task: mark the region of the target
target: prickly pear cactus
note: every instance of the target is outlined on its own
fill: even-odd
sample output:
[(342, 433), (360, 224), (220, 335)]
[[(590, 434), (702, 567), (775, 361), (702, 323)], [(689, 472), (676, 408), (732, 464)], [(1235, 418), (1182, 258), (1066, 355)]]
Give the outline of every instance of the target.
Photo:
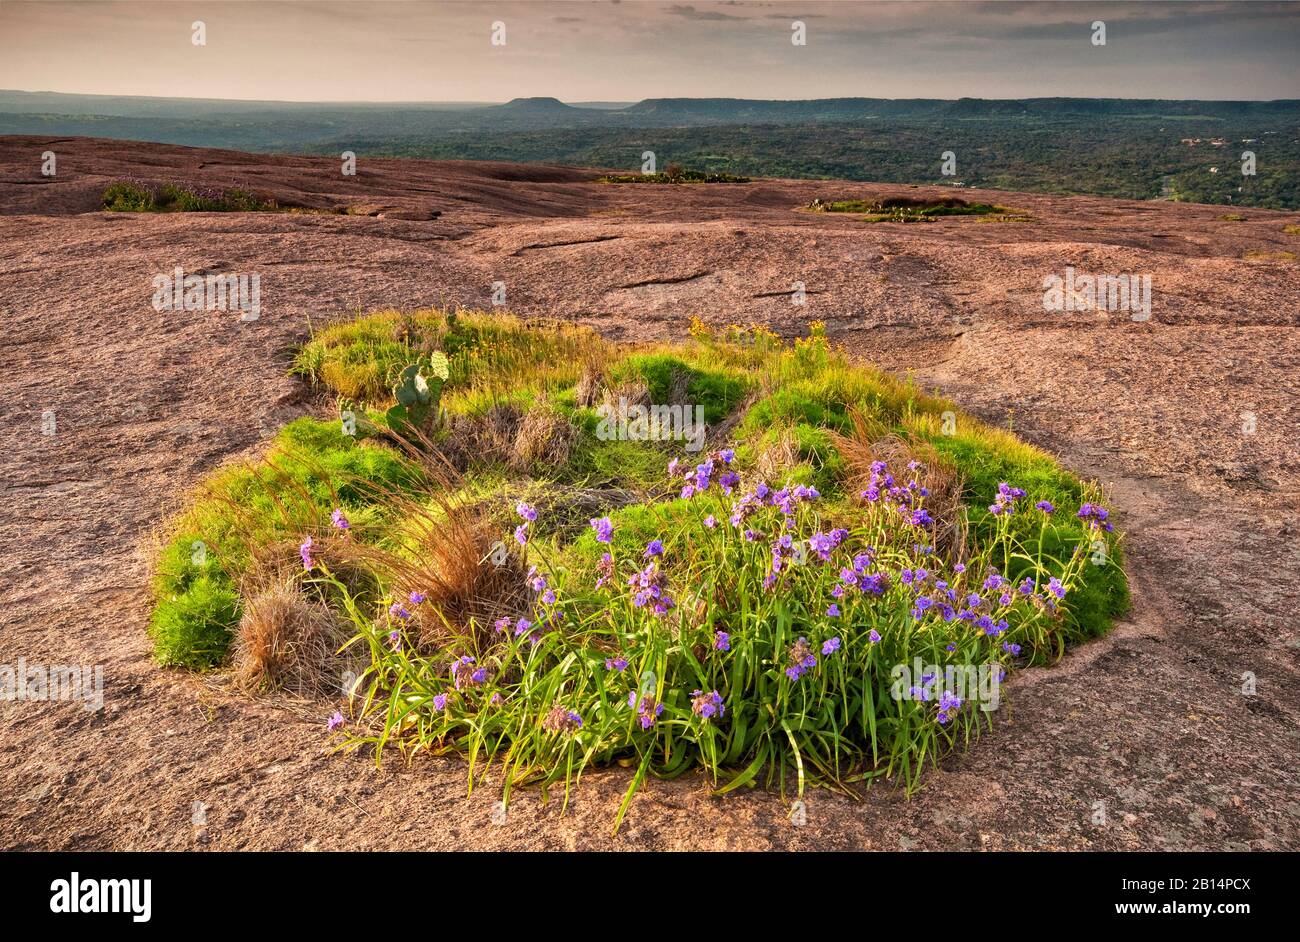
[(430, 371), (432, 375), (445, 382), (449, 379), (450, 365), (447, 356), (441, 351), (434, 351), (430, 358)]
[(440, 401), (443, 385), (449, 374), (449, 364), (445, 354), (437, 350), (430, 358), (429, 367), (430, 377), (423, 376), (420, 363), (410, 364), (403, 370), (392, 392), (398, 404), (389, 409), (386, 415), (390, 428), (400, 433), (410, 427), (426, 434), (436, 426), (440, 412)]

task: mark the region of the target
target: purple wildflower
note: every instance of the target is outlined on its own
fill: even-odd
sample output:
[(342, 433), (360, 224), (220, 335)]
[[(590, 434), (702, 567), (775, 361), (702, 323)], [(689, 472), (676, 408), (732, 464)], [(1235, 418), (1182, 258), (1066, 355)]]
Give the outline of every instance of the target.
[(611, 543), (613, 526), (610, 518), (607, 516), (602, 518), (594, 518), (590, 520), (590, 524), (596, 535), (595, 537), (598, 542), (605, 543)]
[(638, 699), (636, 691), (630, 691), (628, 701), (629, 706), (638, 710), (638, 719), (642, 729), (649, 729), (664, 711), (664, 705), (659, 703), (653, 694), (644, 694)]
[(696, 689), (692, 694), (692, 709), (695, 714), (706, 720), (716, 716), (720, 718), (725, 714), (725, 706), (719, 693), (715, 690), (705, 693)]
[(557, 703), (543, 720), (542, 725), (548, 731), (558, 733), (573, 733), (582, 728), (583, 721), (580, 715), (561, 706)]

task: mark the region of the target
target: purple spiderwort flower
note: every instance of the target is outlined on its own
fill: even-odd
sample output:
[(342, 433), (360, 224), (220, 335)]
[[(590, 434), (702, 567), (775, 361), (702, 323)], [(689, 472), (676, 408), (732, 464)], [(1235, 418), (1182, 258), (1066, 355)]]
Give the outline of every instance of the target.
[(716, 631), (714, 641), (714, 649), (725, 652), (730, 651), (730, 636), (728, 632), (722, 631)]
[(1099, 505), (1084, 503), (1080, 508), (1077, 514), (1078, 519), (1084, 521), (1090, 529), (1103, 529), (1108, 532), (1113, 532), (1113, 526), (1108, 520), (1109, 512)]
[(873, 628), (869, 633), (868, 638), (871, 643), (878, 643), (881, 639), (881, 635)]
[(950, 721), (951, 717), (956, 711), (960, 709), (962, 702), (955, 694), (949, 691), (943, 691), (940, 698), (939, 707), (939, 711), (937, 715), (937, 719), (940, 724), (945, 724)]
[(343, 716), (340, 711), (335, 711), (332, 716), (328, 718), (327, 727), (329, 732), (334, 732), (343, 726), (345, 721)]
[(535, 508), (521, 500), (516, 504), (516, 512), (525, 522), (534, 522), (537, 518), (537, 512)]
[(822, 654), (828, 656), (838, 651), (841, 646), (841, 640), (838, 636), (834, 636), (825, 641), (822, 647)]
[(335, 508), (332, 513), (331, 518), (332, 525), (336, 528), (343, 530), (349, 529), (351, 525), (342, 508)]
[(602, 556), (601, 560), (597, 567), (598, 577), (594, 587), (598, 589), (612, 581), (614, 577), (614, 567), (612, 557), (610, 553), (606, 552)]
[(644, 552), (643, 556), (647, 558), (662, 556), (663, 552), (663, 546), (662, 541), (658, 539), (654, 539), (648, 543)]
[(831, 603), (828, 608), (826, 614), (829, 617), (840, 617), (841, 611), (836, 603)]
[(817, 660), (806, 637), (800, 637), (791, 647), (788, 653), (788, 659), (791, 665), (784, 671), (791, 680), (796, 681), (808, 670), (817, 666)]
[(389, 612), (390, 616), (405, 620), (411, 618), (411, 614), (403, 605), (400, 601), (395, 601), (390, 607)]
[(618, 672), (624, 671), (628, 666), (628, 661), (624, 658), (620, 656), (605, 659), (605, 665), (606, 669)]
[(720, 718), (725, 715), (725, 706), (719, 693), (715, 690), (705, 693), (697, 689), (692, 694), (692, 709), (695, 714), (706, 720), (716, 716)]
[(637, 691), (630, 691), (627, 704), (638, 711), (638, 719), (642, 729), (649, 729), (664, 711), (664, 705), (659, 703), (653, 694), (643, 694), (638, 698)]
[(435, 695), (432, 699), (432, 704), (435, 710), (441, 711), (446, 709), (448, 697), (447, 693), (442, 693)]
[(482, 668), (478, 668), (474, 657), (466, 655), (459, 658), (451, 667), (451, 675), (456, 689), (460, 690), (465, 686), (475, 686), (486, 678), (486, 672)]
[(579, 714), (569, 710), (560, 705), (556, 704), (542, 721), (543, 728), (556, 733), (573, 733), (582, 728), (583, 720)]
[(427, 597), (425, 594), (418, 591), (411, 591), (408, 597), (408, 601), (413, 605), (418, 605), (424, 602)]
[(600, 518), (591, 518), (590, 524), (595, 533), (595, 537), (598, 542), (605, 543), (610, 543), (612, 538), (613, 525), (611, 519), (607, 516)]
[(311, 536), (308, 536), (302, 544), (299, 549), (300, 554), (303, 564), (305, 570), (311, 570), (313, 567), (312, 551), (314, 542)]

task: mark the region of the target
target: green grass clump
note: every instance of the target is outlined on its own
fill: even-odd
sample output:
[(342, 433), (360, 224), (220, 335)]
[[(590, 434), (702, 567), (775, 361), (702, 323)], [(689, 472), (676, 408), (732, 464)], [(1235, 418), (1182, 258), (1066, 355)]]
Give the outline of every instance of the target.
[(202, 576), (188, 581), (185, 591), (158, 599), (151, 621), (151, 631), (155, 644), (155, 657), (161, 665), (198, 670), (208, 668), (221, 661), (229, 647), (231, 632), (239, 617), (240, 605), (238, 594), (229, 579), (217, 576)]
[(153, 586), (156, 608), (151, 628), (157, 660), (166, 665), (199, 669), (217, 666), (224, 659), (242, 610), (235, 587), (253, 563), (253, 551), (284, 542), (291, 562), (294, 548), (307, 534), (328, 532), (331, 512), (339, 507), (360, 527), (382, 516), (382, 501), (394, 494), (410, 492), (420, 482), (418, 471), (391, 448), (359, 443), (343, 433), (340, 424), (301, 417), (280, 431), (262, 461), (238, 463), (214, 473), (187, 509), (169, 524), (155, 566)]
[(993, 204), (970, 202), (954, 197), (930, 200), (897, 197), (871, 200), (853, 199), (824, 201), (817, 198), (806, 208), (812, 212), (843, 213), (859, 215), (869, 222), (907, 222), (930, 221), (941, 216), (1007, 216), (1015, 214), (1015, 210)]
[(279, 211), (279, 206), (274, 201), (262, 199), (244, 190), (237, 188), (217, 189), (168, 184), (160, 186), (132, 181), (121, 181), (108, 185), (102, 196), (102, 203), (105, 210), (116, 212), (240, 212)]
[(667, 171), (651, 173), (608, 175), (599, 178), (598, 182), (615, 184), (622, 183), (649, 184), (686, 184), (709, 183), (750, 183), (752, 178), (721, 172), (707, 172), (669, 167)]
[[(790, 345), (763, 328), (693, 326), (687, 342), (616, 346), (581, 328), (474, 313), (384, 312), (318, 331), (297, 357), (295, 370), (369, 411), (390, 401), (389, 381), (407, 365), (444, 354), (449, 366), (439, 425), (427, 442), (351, 441), (333, 423), (304, 418), (284, 428), (261, 466), (239, 465), (218, 472), (173, 527), (156, 569), (155, 639), (163, 662), (199, 668), (219, 663), (243, 599), (237, 592), (269, 546), (293, 557), (306, 535), (316, 547), (298, 587), (353, 627), (347, 653), (369, 664), (337, 720), (340, 748), (458, 753), (468, 758), (470, 786), (491, 775), (510, 793), (526, 783), (569, 790), (588, 767), (621, 763), (634, 771), (619, 819), (644, 780), (701, 769), (719, 793), (762, 783), (801, 793), (811, 784), (854, 794), (873, 781), (889, 780), (911, 791), (938, 757), (969, 742), (994, 717), (1004, 671), (1060, 657), (1067, 645), (1101, 634), (1128, 603), (1119, 534), (1075, 512), (1100, 500), (1098, 489), (1061, 468), (1048, 454), (962, 413), (954, 404), (850, 359), (829, 345), (820, 324)], [(607, 399), (645, 393), (653, 404), (700, 405), (714, 434), (708, 440), (611, 434)], [(354, 524), (345, 536), (329, 527), (336, 507)], [(460, 473), (431, 473), (456, 459)], [(211, 554), (195, 562), (196, 540)]]

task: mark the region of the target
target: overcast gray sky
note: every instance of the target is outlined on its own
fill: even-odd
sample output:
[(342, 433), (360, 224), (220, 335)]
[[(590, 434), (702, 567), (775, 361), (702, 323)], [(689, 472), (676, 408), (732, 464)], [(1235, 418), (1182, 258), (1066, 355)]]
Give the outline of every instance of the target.
[[(910, 98), (1065, 96), (1230, 99), (1300, 98), (1300, 4), (1238, 2), (1160, 3), (880, 2), (662, 2), (592, 0), (515, 2), (129, 2), (0, 2), (0, 87), (34, 91), (252, 99), (359, 101), (498, 101), (545, 94), (569, 101), (686, 97), (809, 98), (851, 96)], [(806, 23), (807, 46), (794, 46), (790, 39), (792, 20)], [(1106, 46), (1091, 44), (1093, 20), (1106, 22)], [(191, 23), (205, 22), (206, 46), (191, 44)], [(505, 23), (505, 46), (491, 45), (493, 22)]]

